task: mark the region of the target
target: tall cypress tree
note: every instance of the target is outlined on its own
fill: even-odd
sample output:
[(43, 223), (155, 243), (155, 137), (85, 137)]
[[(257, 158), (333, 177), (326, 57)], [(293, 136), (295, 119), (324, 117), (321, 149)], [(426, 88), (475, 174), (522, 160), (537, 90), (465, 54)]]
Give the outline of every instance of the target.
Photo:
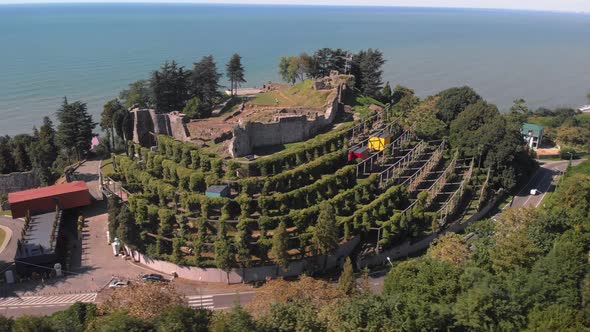
[(341, 291), (347, 295), (353, 295), (356, 290), (356, 280), (355, 280), (353, 268), (350, 257), (347, 257), (344, 264), (342, 272), (338, 281), (338, 287)]
[(241, 62), (241, 56), (236, 53), (230, 59), (226, 66), (227, 77), (230, 81), (230, 86), (231, 96), (235, 95), (236, 90), (241, 83), (245, 83), (246, 81), (244, 77), (244, 69)]
[(320, 213), (312, 237), (312, 242), (316, 250), (321, 254), (326, 254), (337, 247), (339, 242), (339, 231), (336, 222), (335, 212), (332, 205), (324, 201), (320, 206)]
[(284, 222), (280, 222), (277, 228), (273, 233), (272, 242), (272, 247), (271, 252), (274, 258), (277, 265), (283, 268), (287, 268), (289, 264), (288, 259), (288, 234)]

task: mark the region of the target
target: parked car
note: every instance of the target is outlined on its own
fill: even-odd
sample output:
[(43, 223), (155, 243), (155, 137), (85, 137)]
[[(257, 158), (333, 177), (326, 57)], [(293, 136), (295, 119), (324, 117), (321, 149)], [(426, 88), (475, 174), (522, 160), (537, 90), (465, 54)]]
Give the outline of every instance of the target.
[(169, 280), (164, 278), (162, 275), (158, 274), (146, 274), (141, 277), (141, 280), (148, 282), (168, 282)]
[(124, 287), (128, 286), (130, 282), (126, 280), (122, 280), (114, 279), (109, 283), (109, 288), (117, 288)]

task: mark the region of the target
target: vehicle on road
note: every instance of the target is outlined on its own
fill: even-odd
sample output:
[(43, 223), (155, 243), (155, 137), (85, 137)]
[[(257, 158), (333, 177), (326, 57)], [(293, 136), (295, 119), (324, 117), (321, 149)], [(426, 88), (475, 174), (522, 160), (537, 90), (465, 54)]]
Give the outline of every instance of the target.
[(530, 195), (533, 195), (534, 196), (538, 194), (540, 192), (536, 189), (531, 189), (530, 191)]
[(141, 280), (148, 282), (168, 282), (170, 281), (162, 276), (163, 275), (157, 274), (146, 274), (141, 277)]
[(128, 286), (130, 282), (126, 280), (122, 280), (114, 279), (109, 283), (109, 288), (117, 288), (124, 287)]

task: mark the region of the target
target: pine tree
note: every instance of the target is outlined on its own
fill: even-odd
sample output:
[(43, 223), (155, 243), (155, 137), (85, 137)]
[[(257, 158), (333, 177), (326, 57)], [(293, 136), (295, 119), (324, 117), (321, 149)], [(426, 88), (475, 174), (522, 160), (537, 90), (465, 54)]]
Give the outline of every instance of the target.
[(175, 111), (182, 111), (188, 96), (187, 89), (187, 74), (182, 66), (178, 66), (174, 60), (170, 62), (166, 61), (162, 66), (159, 71), (154, 71), (151, 78), (150, 85), (153, 91), (155, 101), (156, 111), (160, 113), (169, 113)]
[(211, 115), (210, 113), (215, 102), (220, 97), (219, 88), (219, 80), (221, 76), (217, 69), (215, 61), (212, 55), (210, 55), (202, 58), (199, 62), (195, 63), (190, 78), (190, 93), (192, 97), (197, 98), (199, 102), (203, 104), (202, 107), (207, 108), (209, 112), (203, 112), (200, 117), (207, 117)]
[(324, 202), (320, 206), (320, 213), (318, 217), (317, 223), (314, 229), (312, 240), (315, 249), (321, 254), (326, 254), (338, 247), (339, 239), (339, 232), (336, 220), (334, 209), (331, 204)]
[(91, 141), (93, 136), (92, 131), (96, 126), (92, 119), (92, 116), (88, 113), (86, 104), (79, 101), (72, 103), (68, 103), (65, 97), (62, 106), (57, 113), (58, 120), (60, 121), (57, 132), (56, 139), (59, 145), (67, 151), (68, 160), (70, 155), (75, 154), (80, 161), (89, 150), (91, 145)]
[(353, 268), (350, 257), (347, 257), (344, 264), (342, 272), (338, 281), (338, 288), (345, 294), (350, 296), (354, 294), (356, 290), (356, 280), (355, 280)]
[(236, 53), (230, 59), (226, 66), (227, 77), (230, 81), (230, 86), (231, 96), (235, 95), (238, 87), (241, 83), (245, 83), (246, 81), (244, 77), (244, 69), (241, 62), (241, 56)]
[(58, 151), (55, 142), (55, 132), (52, 121), (47, 117), (43, 117), (43, 124), (38, 132), (36, 136), (36, 141), (31, 144), (29, 148), (29, 153), (33, 170), (40, 180), (43, 185), (49, 185), (53, 180), (52, 166), (57, 158)]
[(272, 247), (271, 252), (274, 258), (277, 265), (283, 268), (287, 268), (289, 264), (288, 259), (288, 234), (284, 222), (280, 222), (277, 228), (273, 233), (272, 242)]
[(368, 50), (359, 52), (354, 58), (352, 71), (356, 78), (357, 86), (365, 96), (377, 97), (382, 87), (382, 67), (385, 62), (382, 52), (378, 50), (368, 49)]

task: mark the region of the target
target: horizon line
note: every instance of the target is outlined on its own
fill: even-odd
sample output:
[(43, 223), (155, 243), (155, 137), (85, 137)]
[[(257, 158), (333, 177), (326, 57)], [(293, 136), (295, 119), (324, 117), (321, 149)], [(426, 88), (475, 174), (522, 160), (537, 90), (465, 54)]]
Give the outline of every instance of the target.
[(325, 7), (358, 8), (406, 8), (429, 9), (445, 9), (468, 10), (486, 10), (509, 11), (534, 12), (555, 13), (586, 14), (590, 14), (590, 11), (582, 10), (568, 10), (546, 9), (524, 8), (477, 7), (440, 6), (420, 5), (409, 5), (397, 4), (393, 5), (381, 4), (329, 4), (307, 3), (298, 4), (294, 3), (264, 3), (260, 2), (242, 3), (232, 2), (232, 0), (213, 3), (200, 0), (190, 0), (186, 1), (182, 0), (167, 1), (163, 0), (120, 1), (86, 1), (50, 0), (52, 1), (10, 2), (0, 2), (0, 6), (43, 5), (61, 5), (65, 4), (78, 5), (169, 5), (196, 5), (219, 6), (258, 6), (281, 7)]

